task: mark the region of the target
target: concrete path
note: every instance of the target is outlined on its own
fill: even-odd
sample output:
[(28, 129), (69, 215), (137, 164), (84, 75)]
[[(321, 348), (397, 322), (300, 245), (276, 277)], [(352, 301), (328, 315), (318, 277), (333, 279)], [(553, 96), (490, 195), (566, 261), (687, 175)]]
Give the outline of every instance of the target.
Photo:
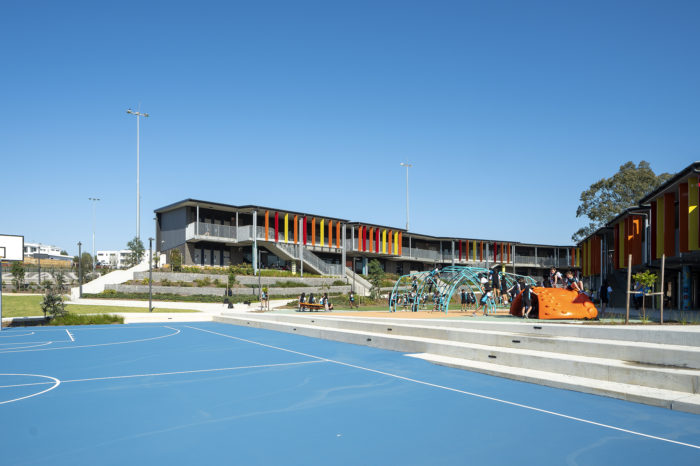
[[(147, 313), (148, 301), (130, 300), (84, 299), (72, 299), (66, 303), (78, 305), (103, 306), (128, 307), (144, 308), (144, 313), (126, 312), (122, 313), (118, 312), (113, 313), (124, 317), (125, 323), (156, 322), (188, 322), (211, 321), (213, 316), (218, 316), (224, 312), (238, 314), (260, 312), (260, 303), (255, 303), (248, 305), (241, 303), (234, 304), (232, 308), (220, 303), (177, 302), (165, 301), (152, 301), (154, 309), (192, 310), (192, 313), (185, 312), (167, 313), (160, 312), (156, 313)], [(270, 300), (270, 309), (285, 305), (289, 300)]]

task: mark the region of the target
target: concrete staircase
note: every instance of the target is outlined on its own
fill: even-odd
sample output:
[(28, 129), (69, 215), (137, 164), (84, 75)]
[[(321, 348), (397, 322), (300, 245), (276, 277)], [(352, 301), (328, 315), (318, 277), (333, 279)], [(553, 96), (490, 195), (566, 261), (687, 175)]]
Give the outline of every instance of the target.
[[(305, 269), (317, 274), (329, 276), (340, 276), (342, 272), (342, 266), (335, 264), (329, 264), (323, 260), (307, 248), (304, 248), (302, 255)], [(264, 247), (274, 254), (283, 259), (288, 260), (299, 260), (300, 246), (295, 244), (276, 242), (260, 242), (260, 245)]]
[[(83, 284), (83, 294), (95, 294), (103, 292), (105, 289), (105, 285), (120, 284), (124, 283), (133, 279), (136, 272), (141, 272), (149, 270), (148, 252), (145, 253), (144, 260), (135, 266), (124, 270), (118, 270), (108, 273), (89, 282)], [(79, 287), (73, 287), (71, 290), (71, 300), (79, 299)]]
[(225, 313), (214, 320), (238, 325), (262, 328), (410, 353), (415, 357), (439, 364), (527, 382), (595, 394), (700, 414), (700, 329), (691, 327), (634, 326), (630, 327), (541, 323), (537, 321), (504, 323), (484, 321), (468, 321), (377, 319), (315, 315), (229, 315)]
[(371, 283), (364, 278), (360, 274), (356, 274), (352, 269), (346, 267), (346, 276), (348, 280), (348, 284), (352, 285), (354, 282), (356, 294), (363, 296), (369, 296), (372, 287)]

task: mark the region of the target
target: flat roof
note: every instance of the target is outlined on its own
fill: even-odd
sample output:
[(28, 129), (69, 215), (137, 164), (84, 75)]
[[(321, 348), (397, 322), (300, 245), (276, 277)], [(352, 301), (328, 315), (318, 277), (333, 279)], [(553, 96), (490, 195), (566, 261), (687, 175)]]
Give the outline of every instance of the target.
[(334, 220), (338, 220), (347, 223), (349, 220), (340, 218), (312, 213), (295, 211), (286, 209), (282, 209), (256, 205), (235, 205), (209, 201), (188, 198), (166, 206), (159, 208), (154, 211), (156, 213), (164, 213), (181, 207), (190, 206), (194, 207), (198, 206), (206, 208), (221, 209), (236, 211), (246, 211), (250, 212), (264, 210), (283, 212), (297, 215), (317, 217)]
[(412, 232), (402, 228), (398, 228), (386, 225), (375, 224), (366, 222), (350, 221), (346, 219), (284, 209), (255, 205), (236, 205), (189, 198), (164, 206), (154, 210), (155, 213), (163, 213), (183, 207), (191, 206), (192, 207), (198, 206), (206, 208), (218, 209), (241, 212), (250, 212), (264, 210), (283, 212), (303, 216), (308, 216), (345, 222), (350, 226), (367, 226), (373, 228), (381, 228), (401, 232), (415, 238), (436, 241), (480, 241), (492, 243), (508, 243), (520, 246), (528, 246), (548, 248), (567, 248), (576, 247), (573, 245), (554, 245), (531, 243), (525, 243), (509, 240), (474, 238), (447, 236), (436, 236)]

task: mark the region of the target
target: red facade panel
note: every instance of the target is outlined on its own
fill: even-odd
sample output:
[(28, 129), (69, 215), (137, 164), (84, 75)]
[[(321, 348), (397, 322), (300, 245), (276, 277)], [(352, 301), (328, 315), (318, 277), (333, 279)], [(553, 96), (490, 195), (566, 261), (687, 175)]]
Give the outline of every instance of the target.
[(675, 254), (675, 193), (666, 193), (664, 196), (664, 250), (666, 257), (673, 257)]
[(652, 260), (658, 259), (657, 254), (657, 247), (656, 249), (657, 241), (657, 208), (657, 204), (655, 200), (651, 202), (651, 217), (650, 221), (651, 225), (651, 256)]
[(303, 237), (303, 244), (306, 245), (307, 243), (307, 218), (305, 215), (303, 218), (303, 229), (302, 227), (303, 233), (302, 231)]
[(688, 239), (688, 222), (689, 218), (688, 211), (689, 204), (688, 193), (688, 184), (682, 181), (679, 185), (679, 248), (680, 252), (689, 252)]

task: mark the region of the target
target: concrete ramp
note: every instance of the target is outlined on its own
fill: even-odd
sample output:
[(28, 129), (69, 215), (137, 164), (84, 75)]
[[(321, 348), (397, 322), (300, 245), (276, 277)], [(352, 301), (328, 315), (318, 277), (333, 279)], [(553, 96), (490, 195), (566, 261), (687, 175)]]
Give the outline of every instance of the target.
[[(533, 291), (537, 295), (533, 300), (533, 310), (540, 320), (567, 319), (595, 319), (599, 313), (587, 295), (575, 291), (558, 288), (533, 287)], [(511, 304), (510, 315), (522, 316), (522, 292)]]

